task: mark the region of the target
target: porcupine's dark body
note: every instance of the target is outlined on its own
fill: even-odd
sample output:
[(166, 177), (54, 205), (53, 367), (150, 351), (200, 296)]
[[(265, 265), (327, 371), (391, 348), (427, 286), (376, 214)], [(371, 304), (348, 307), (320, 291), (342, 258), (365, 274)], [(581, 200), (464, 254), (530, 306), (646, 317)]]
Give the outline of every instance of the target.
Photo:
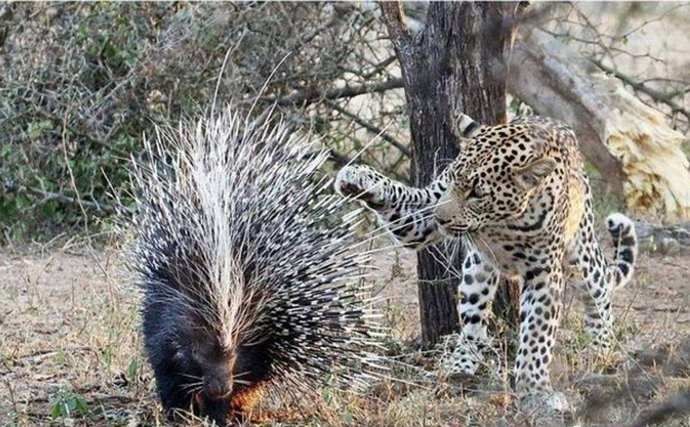
[[(378, 328), (372, 306), (357, 281), (369, 261), (369, 254), (355, 247), (353, 216), (325, 228), (324, 224), (340, 216), (342, 200), (326, 193), (330, 183), (315, 176), (327, 156), (291, 137), (283, 125), (256, 125), (228, 112), (217, 117), (172, 129), (158, 130), (156, 138), (145, 145), (150, 163), (134, 165), (134, 179), (137, 186), (138, 212), (132, 224), (136, 236), (128, 262), (144, 292), (142, 312), (145, 349), (155, 374), (159, 394), (165, 411), (172, 416), (180, 410), (211, 418), (219, 425), (244, 417), (263, 394), (287, 389), (300, 395), (316, 391), (321, 384), (337, 385), (366, 383), (366, 373), (380, 362), (369, 350), (378, 343)], [(365, 376), (353, 376), (346, 368), (357, 365)]]

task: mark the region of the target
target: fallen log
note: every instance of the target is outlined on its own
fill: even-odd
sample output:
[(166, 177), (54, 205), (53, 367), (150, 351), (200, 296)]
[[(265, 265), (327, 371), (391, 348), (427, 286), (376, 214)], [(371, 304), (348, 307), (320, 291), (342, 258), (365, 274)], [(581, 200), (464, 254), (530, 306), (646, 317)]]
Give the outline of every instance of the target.
[(620, 80), (607, 74), (554, 37), (540, 30), (523, 28), (506, 57), (509, 91), (542, 114), (560, 119), (572, 125), (579, 137), (584, 155), (599, 170), (612, 192), (622, 194), (629, 209), (634, 212), (656, 216), (670, 222), (690, 218), (690, 164), (681, 146), (686, 139), (684, 135), (669, 126), (662, 113), (645, 104), (628, 91)]

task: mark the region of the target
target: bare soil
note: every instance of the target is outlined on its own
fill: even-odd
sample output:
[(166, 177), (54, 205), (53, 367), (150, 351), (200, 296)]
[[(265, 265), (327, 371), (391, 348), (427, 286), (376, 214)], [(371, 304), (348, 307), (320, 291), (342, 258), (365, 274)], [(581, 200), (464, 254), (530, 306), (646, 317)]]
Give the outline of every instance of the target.
[[(141, 348), (138, 311), (138, 295), (121, 270), (116, 251), (64, 247), (23, 251), (0, 250), (0, 425), (156, 425), (165, 423), (155, 394), (154, 383)], [(604, 360), (589, 355), (582, 332), (577, 299), (570, 296), (553, 370), (555, 386), (566, 393), (579, 410), (564, 423), (584, 425), (626, 425), (673, 394), (690, 388), (690, 255), (662, 256), (642, 254), (634, 283), (617, 294), (615, 304), (620, 345), (617, 353)], [(264, 417), (264, 425), (545, 425), (537, 415), (518, 412), (506, 377), (487, 369), (483, 379), (463, 380), (440, 378), (414, 385), (388, 380), (362, 395), (324, 393), (324, 400), (290, 417), (276, 418)], [(419, 334), (413, 253), (405, 251), (381, 258), (378, 278), (386, 320), (392, 331), (391, 350), (402, 360), (427, 369), (434, 359), (411, 344)], [(688, 418), (663, 421), (661, 425), (690, 425)], [(563, 424), (552, 419), (547, 424)]]

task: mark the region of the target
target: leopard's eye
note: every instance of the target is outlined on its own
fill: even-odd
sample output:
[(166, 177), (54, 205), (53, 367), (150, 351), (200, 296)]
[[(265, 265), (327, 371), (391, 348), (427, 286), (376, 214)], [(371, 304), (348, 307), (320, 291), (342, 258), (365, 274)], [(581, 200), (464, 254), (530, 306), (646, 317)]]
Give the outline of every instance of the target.
[(481, 197), (481, 193), (480, 195), (476, 187), (473, 187), (466, 197), (466, 199), (475, 199)]
[(485, 195), (484, 193), (479, 185), (477, 180), (475, 180), (472, 185), (471, 189), (468, 194), (467, 193), (466, 199), (474, 199), (483, 197)]

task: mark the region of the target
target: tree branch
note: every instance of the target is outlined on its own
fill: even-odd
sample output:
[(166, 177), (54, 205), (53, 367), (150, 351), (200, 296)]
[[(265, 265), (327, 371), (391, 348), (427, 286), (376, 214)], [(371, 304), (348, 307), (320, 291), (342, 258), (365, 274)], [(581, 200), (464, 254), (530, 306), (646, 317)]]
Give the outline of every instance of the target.
[(116, 213), (120, 210), (130, 211), (124, 205), (119, 208), (112, 205), (105, 204), (91, 201), (81, 200), (77, 198), (68, 196), (64, 194), (47, 191), (31, 187), (19, 186), (14, 188), (19, 192), (23, 192), (35, 196), (42, 197), (44, 201), (56, 200), (62, 203), (80, 205), (110, 214)]
[(343, 115), (351, 119), (356, 123), (368, 130), (370, 132), (380, 136), (385, 141), (391, 144), (406, 156), (411, 158), (411, 154), (408, 148), (383, 130), (341, 107), (334, 102), (326, 99), (326, 104)]
[(346, 86), (339, 88), (333, 88), (322, 91), (316, 88), (304, 88), (289, 95), (281, 98), (270, 96), (262, 97), (261, 100), (266, 102), (273, 103), (282, 106), (287, 106), (297, 104), (308, 104), (322, 99), (331, 100), (342, 98), (348, 98), (364, 94), (385, 92), (393, 89), (402, 88), (402, 79), (393, 78), (385, 81), (371, 84), (364, 84), (353, 86)]
[(587, 61), (571, 53), (569, 49), (554, 38), (538, 30), (521, 33), (521, 38), (506, 55), (508, 62), (507, 82), (509, 91), (534, 108), (538, 113), (559, 119), (573, 126), (580, 141), (583, 153), (606, 178), (610, 190), (615, 194), (622, 194), (624, 177), (620, 162), (611, 154), (601, 139), (599, 130), (595, 126), (601, 122), (598, 118), (593, 118), (587, 104), (592, 104), (591, 82), (588, 77), (591, 66)]
[(600, 61), (595, 59), (591, 59), (592, 63), (593, 63), (602, 70), (613, 75), (631, 87), (636, 91), (644, 93), (649, 96), (655, 101), (665, 104), (671, 108), (673, 113), (677, 112), (683, 114), (690, 121), (690, 111), (684, 108), (674, 101), (673, 97), (681, 94), (677, 92), (668, 94), (651, 88), (642, 82), (635, 81), (633, 78), (615, 69), (604, 64)]
[(391, 39), (399, 48), (401, 44), (409, 43), (410, 39), (410, 35), (405, 27), (403, 20), (403, 16), (402, 3), (398, 1), (383, 1), (379, 3), (381, 8), (383, 18), (386, 24)]

